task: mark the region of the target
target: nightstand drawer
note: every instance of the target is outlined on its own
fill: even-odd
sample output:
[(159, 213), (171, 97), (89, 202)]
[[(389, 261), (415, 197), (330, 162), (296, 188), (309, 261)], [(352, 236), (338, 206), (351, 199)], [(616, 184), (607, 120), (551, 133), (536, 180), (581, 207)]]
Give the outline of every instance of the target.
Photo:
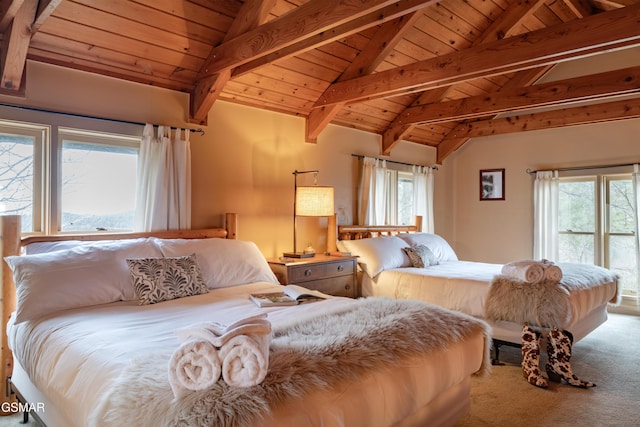
[(288, 275), (288, 282), (298, 283), (311, 281), (345, 275), (348, 276), (352, 276), (354, 272), (354, 264), (352, 260), (343, 260), (334, 262), (293, 266), (289, 268)]
[(314, 289), (332, 295), (356, 298), (360, 295), (358, 287), (356, 272), (356, 266), (357, 258), (352, 256), (340, 257), (317, 255), (311, 258), (301, 259), (282, 258), (268, 260), (270, 267), (281, 284), (285, 285), (294, 284), (310, 289)]
[(355, 281), (352, 274), (348, 276), (343, 276), (332, 278), (323, 279), (302, 283), (301, 285), (311, 289), (314, 289), (324, 293), (336, 296), (342, 296), (352, 298), (356, 298), (357, 296)]

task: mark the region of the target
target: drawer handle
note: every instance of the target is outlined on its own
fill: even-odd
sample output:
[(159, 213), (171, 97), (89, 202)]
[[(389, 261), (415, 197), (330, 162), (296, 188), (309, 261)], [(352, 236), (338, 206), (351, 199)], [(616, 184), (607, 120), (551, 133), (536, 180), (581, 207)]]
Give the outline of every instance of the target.
[(306, 271), (305, 269), (304, 275), (307, 277), (311, 276), (312, 272), (311, 269), (307, 269)]
[(341, 272), (344, 270), (344, 266), (340, 265), (337, 267), (337, 269), (340, 273)]
[(349, 291), (351, 287), (348, 283), (347, 285), (345, 285), (344, 289), (348, 291), (348, 289)]

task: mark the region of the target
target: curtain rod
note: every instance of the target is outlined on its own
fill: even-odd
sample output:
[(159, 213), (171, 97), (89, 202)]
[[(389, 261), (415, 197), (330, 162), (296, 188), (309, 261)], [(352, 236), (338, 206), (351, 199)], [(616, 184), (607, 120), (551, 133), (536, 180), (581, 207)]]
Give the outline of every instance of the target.
[[(636, 163), (628, 163), (626, 164), (621, 164), (605, 165), (595, 166), (573, 167), (567, 168), (549, 169), (548, 171), (569, 171), (582, 170), (599, 169), (612, 168), (630, 166), (632, 166)], [(539, 170), (533, 170), (533, 171), (527, 168), (525, 173), (532, 174), (536, 174)], [(548, 170), (541, 170), (539, 171), (546, 171)]]
[[(377, 160), (383, 160), (387, 162), (404, 165), (409, 166), (419, 166), (426, 167), (430, 168), (434, 170), (438, 170), (438, 166), (430, 166), (415, 164), (408, 163), (384, 159), (374, 158)], [(368, 156), (361, 155), (355, 154), (351, 154), (353, 158), (354, 157), (361, 159), (365, 157), (370, 157)]]
[[(22, 106), (0, 103), (0, 106), (5, 107), (24, 110), (31, 111), (53, 114), (68, 116), (73, 117), (82, 118), (105, 121), (109, 122), (127, 124), (144, 126), (146, 123), (115, 119), (94, 116), (82, 114), (74, 113), (68, 113), (57, 111), (33, 107)], [(191, 128), (185, 128), (191, 132), (200, 133), (203, 137), (205, 134), (204, 130), (200, 128), (195, 129)], [(153, 125), (157, 127), (159, 125)]]

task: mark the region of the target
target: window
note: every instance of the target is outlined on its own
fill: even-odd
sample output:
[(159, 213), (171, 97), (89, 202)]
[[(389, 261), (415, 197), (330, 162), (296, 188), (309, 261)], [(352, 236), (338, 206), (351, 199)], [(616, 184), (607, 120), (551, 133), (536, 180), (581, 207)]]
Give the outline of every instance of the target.
[(61, 150), (61, 192), (60, 196), (61, 214), (60, 231), (133, 230), (134, 218), (138, 148), (140, 139), (83, 132), (69, 129), (60, 130)]
[(22, 233), (44, 233), (102, 231), (133, 231), (134, 220), (137, 162), (140, 137), (135, 137), (53, 126), (32, 125), (13, 122), (0, 122), (0, 182), (2, 190), (0, 197), (0, 212), (22, 215)]
[(404, 225), (411, 225), (415, 223), (414, 212), (415, 212), (414, 203), (414, 178), (413, 173), (409, 172), (387, 169), (387, 186), (389, 189), (387, 201), (386, 216), (389, 220), (389, 224)]
[(593, 176), (560, 178), (559, 205), (559, 262), (571, 262), (595, 264), (608, 268), (620, 275), (624, 295), (636, 296), (635, 279), (637, 275), (636, 249), (634, 241), (635, 231), (631, 174), (617, 174), (607, 175), (603, 174)]

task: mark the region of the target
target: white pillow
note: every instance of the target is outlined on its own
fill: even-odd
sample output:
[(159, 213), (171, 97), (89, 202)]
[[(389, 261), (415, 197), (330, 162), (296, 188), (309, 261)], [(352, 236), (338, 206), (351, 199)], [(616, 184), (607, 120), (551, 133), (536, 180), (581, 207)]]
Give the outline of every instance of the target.
[(411, 246), (423, 245), (430, 249), (432, 253), (436, 256), (438, 262), (447, 261), (457, 261), (458, 258), (455, 252), (445, 239), (438, 235), (429, 233), (401, 233), (397, 235)]
[(353, 255), (358, 257), (358, 262), (363, 270), (372, 278), (381, 272), (388, 269), (411, 266), (411, 261), (402, 249), (410, 246), (405, 241), (395, 236), (386, 237), (368, 238), (356, 240), (343, 240), (342, 243), (345, 249)]
[(208, 239), (155, 239), (163, 255), (167, 257), (177, 257), (196, 253), (197, 261), (201, 271), (203, 278), (209, 289), (221, 288), (250, 283), (259, 282), (279, 283), (276, 277), (270, 268), (265, 258), (253, 242), (229, 239), (215, 238)]
[(45, 253), (62, 250), (67, 250), (82, 246), (97, 246), (105, 244), (113, 244), (114, 240), (104, 241), (91, 241), (69, 240), (59, 240), (61, 241), (45, 242), (35, 242), (30, 244), (25, 247), (25, 254), (29, 255), (36, 254)]
[(161, 256), (159, 249), (150, 239), (135, 239), (123, 241), (114, 241), (94, 246), (82, 245), (72, 249), (32, 255), (5, 257), (6, 262), (12, 270), (16, 287), (17, 306), (16, 315), (16, 323), (35, 319), (57, 311), (108, 303), (123, 300), (137, 300), (134, 290), (126, 259), (131, 258), (156, 257)]

